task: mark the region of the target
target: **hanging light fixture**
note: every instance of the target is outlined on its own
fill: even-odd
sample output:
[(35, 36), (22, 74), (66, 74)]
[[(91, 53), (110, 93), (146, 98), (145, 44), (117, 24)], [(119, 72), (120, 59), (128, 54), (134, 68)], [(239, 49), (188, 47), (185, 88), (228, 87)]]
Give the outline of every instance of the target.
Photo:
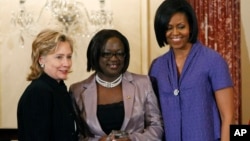
[(25, 0), (20, 0), (19, 3), (19, 7), (20, 7), (18, 12), (16, 13), (12, 13), (12, 19), (11, 17), (12, 22), (14, 25), (19, 27), (20, 33), (19, 41), (21, 45), (21, 47), (24, 47), (24, 39), (23, 35), (25, 31), (28, 31), (30, 27), (34, 22), (34, 20), (32, 14), (27, 11), (25, 7)]
[(106, 9), (105, 0), (98, 0), (99, 4), (97, 10), (88, 11), (83, 2), (75, 0), (46, 0), (45, 4), (40, 11), (40, 14), (35, 18), (33, 14), (25, 9), (27, 8), (25, 4), (27, 0), (19, 0), (19, 10), (12, 14), (12, 23), (20, 28), (20, 43), (22, 47), (24, 44), (24, 34), (27, 33), (31, 35), (36, 34), (36, 30), (41, 30), (43, 25), (38, 25), (39, 21), (43, 20), (41, 15), (45, 12), (43, 11), (46, 10), (51, 14), (51, 18), (49, 25), (53, 24), (58, 28), (60, 28), (64, 32), (73, 36), (87, 37), (91, 36), (101, 29), (106, 28), (112, 28), (113, 18), (112, 11)]

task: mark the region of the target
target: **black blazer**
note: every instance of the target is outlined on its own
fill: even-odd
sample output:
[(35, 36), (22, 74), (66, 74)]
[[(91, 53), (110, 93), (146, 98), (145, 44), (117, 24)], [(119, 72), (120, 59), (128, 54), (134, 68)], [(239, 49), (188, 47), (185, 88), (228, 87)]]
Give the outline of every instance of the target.
[(72, 105), (70, 95), (68, 94), (66, 86), (63, 81), (59, 83), (44, 73), (37, 79), (32, 81), (30, 85), (26, 89), (20, 99), (18, 105), (17, 113), (18, 129), (18, 135), (19, 141), (77, 141), (77, 134), (75, 130), (74, 117)]

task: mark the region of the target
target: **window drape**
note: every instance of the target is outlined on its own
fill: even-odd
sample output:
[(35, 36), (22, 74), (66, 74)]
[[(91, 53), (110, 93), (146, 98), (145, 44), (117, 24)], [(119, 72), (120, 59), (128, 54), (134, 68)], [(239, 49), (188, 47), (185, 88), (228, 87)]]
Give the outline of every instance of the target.
[(226, 60), (229, 66), (230, 71), (234, 84), (234, 89), (235, 93), (234, 97), (235, 107), (235, 122), (239, 124), (241, 123), (241, 101), (240, 103), (241, 95), (241, 90), (240, 59), (240, 0), (188, 0), (195, 10), (197, 15), (199, 27), (199, 38), (201, 42), (219, 52)]

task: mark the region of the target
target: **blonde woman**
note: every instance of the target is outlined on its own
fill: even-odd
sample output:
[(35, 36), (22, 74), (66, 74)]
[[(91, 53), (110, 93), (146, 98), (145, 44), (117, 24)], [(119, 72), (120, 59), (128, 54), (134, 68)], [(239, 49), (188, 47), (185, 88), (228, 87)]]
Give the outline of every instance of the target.
[(66, 80), (71, 68), (72, 62), (71, 58), (73, 51), (73, 44), (71, 39), (67, 36), (57, 31), (47, 29), (41, 32), (37, 35), (35, 40), (33, 41), (31, 59), (32, 57), (32, 63), (30, 67), (31, 72), (26, 79), (31, 82), (22, 95), (19, 101), (17, 115), (19, 135), (19, 141), (77, 141), (77, 135), (75, 131), (73, 110), (70, 97), (67, 91), (66, 85), (64, 84), (64, 80)]

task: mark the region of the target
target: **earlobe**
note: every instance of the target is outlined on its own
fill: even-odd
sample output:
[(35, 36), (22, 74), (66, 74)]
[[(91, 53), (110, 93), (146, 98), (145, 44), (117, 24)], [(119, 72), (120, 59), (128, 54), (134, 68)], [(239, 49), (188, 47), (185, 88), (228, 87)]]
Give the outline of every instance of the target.
[(42, 68), (44, 67), (44, 57), (39, 57), (39, 63)]
[(45, 64), (40, 64), (40, 67), (43, 68), (44, 68)]

